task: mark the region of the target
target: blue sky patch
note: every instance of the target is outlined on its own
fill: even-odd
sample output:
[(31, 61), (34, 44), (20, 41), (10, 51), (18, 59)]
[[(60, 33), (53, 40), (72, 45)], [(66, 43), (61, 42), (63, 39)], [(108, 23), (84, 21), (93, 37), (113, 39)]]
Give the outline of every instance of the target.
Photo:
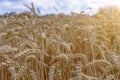
[[(30, 3), (33, 2), (36, 8), (40, 8), (39, 9), (43, 15), (45, 14), (56, 13), (62, 13), (60, 12), (68, 14), (72, 12), (74, 12), (79, 13), (84, 10), (85, 11), (87, 12), (87, 8), (90, 8), (88, 7), (92, 8), (92, 13), (96, 12), (100, 7), (103, 7), (112, 5), (116, 5), (116, 6), (120, 7), (119, 2), (120, 4), (120, 0), (0, 0), (0, 14), (3, 14), (7, 12), (14, 12), (12, 11), (18, 12), (29, 11), (23, 4), (23, 3), (29, 5), (30, 7)], [(55, 8), (56, 10), (57, 8), (58, 12), (56, 12)]]

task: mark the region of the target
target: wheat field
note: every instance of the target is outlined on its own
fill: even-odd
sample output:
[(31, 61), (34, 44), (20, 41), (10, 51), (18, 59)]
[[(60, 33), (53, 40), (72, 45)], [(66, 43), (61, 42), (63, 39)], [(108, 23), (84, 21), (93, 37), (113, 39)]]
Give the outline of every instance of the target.
[(83, 13), (78, 14), (74, 13), (70, 15), (60, 14), (55, 15), (57, 14), (43, 16), (39, 16), (37, 15), (33, 4), (32, 3), (32, 7), (26, 6), (32, 11), (29, 13), (25, 12), (17, 14), (18, 15), (10, 15), (6, 17), (0, 17), (0, 80), (120, 80), (120, 9), (116, 7), (102, 8), (100, 9), (98, 13), (92, 16), (87, 15)]

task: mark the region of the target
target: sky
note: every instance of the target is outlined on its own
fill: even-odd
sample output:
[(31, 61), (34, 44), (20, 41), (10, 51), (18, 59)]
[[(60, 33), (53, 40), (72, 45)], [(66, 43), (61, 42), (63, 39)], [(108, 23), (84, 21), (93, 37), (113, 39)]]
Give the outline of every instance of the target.
[(38, 7), (41, 13), (41, 15), (49, 14), (54, 13), (63, 13), (68, 14), (72, 12), (80, 13), (81, 11), (85, 11), (87, 13), (93, 14), (97, 12), (100, 7), (114, 6), (113, 5), (120, 7), (120, 0), (0, 0), (0, 14), (3, 14), (7, 12), (14, 12), (14, 11), (18, 13), (21, 12), (25, 11), (29, 11), (29, 9), (23, 5), (23, 3), (30, 6), (30, 5), (32, 1), (37, 9)]

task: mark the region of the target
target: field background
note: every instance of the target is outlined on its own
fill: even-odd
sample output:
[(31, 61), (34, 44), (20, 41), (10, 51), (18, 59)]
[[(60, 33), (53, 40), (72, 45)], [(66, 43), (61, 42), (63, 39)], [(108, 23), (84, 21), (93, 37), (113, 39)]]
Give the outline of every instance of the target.
[(120, 9), (116, 7), (102, 8), (100, 9), (98, 13), (92, 16), (87, 15), (83, 12), (79, 14), (75, 13), (70, 14), (72, 15), (58, 14), (54, 14), (43, 16), (37, 16), (33, 3), (31, 8), (27, 6), (31, 11), (30, 13), (26, 12), (21, 13), (14, 15), (16, 14), (10, 14), (3, 16), (0, 17), (0, 80), (120, 80), (120, 24)]

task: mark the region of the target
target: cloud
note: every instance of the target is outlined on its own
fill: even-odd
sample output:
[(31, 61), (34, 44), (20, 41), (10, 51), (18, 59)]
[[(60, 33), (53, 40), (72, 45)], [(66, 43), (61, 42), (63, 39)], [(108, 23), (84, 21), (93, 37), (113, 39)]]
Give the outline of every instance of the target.
[(16, 3), (15, 0), (3, 0), (1, 1), (0, 2), (0, 7), (1, 5), (0, 10), (0, 14), (3, 14), (7, 12), (13, 12), (11, 11), (20, 12), (28, 9), (24, 7), (22, 2), (17, 1)]
[[(2, 14), (6, 12), (17, 11), (15, 12), (28, 11), (28, 10), (24, 5), (23, 7), (23, 3), (29, 5), (29, 7), (31, 2), (33, 2), (34, 3), (36, 8), (39, 8), (42, 14), (58, 13), (62, 12), (67, 14), (71, 12), (75, 12), (80, 13), (80, 11), (85, 10), (87, 11), (85, 12), (91, 12), (88, 9), (89, 7), (92, 8), (91, 14), (92, 13), (93, 13), (97, 12), (100, 7), (110, 6), (111, 5), (115, 5), (120, 7), (119, 2), (120, 4), (120, 0), (113, 0), (115, 1), (111, 0), (1, 0), (0, 3), (1, 7), (0, 5), (0, 14)], [(56, 8), (58, 11), (58, 12), (54, 9)]]

